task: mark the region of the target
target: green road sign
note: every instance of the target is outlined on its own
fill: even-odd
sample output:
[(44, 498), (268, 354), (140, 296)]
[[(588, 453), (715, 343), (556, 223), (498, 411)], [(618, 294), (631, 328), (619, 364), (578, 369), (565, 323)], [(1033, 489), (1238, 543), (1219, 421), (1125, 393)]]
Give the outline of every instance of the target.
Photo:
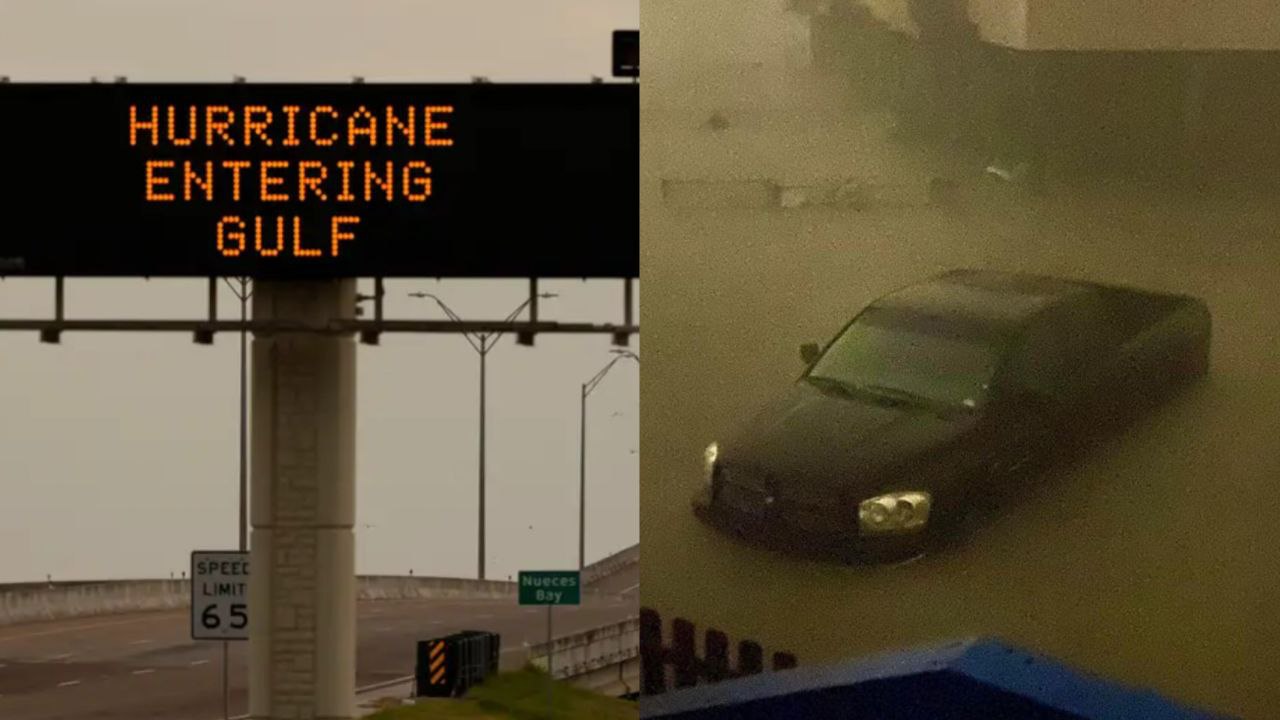
[(518, 577), (519, 605), (580, 605), (580, 571), (520, 571)]

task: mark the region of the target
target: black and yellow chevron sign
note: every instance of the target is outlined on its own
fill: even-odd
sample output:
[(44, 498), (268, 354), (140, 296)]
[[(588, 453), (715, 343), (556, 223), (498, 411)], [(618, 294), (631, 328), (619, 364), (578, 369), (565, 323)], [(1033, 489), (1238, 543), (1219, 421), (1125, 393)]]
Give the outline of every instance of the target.
[(430, 684), (435, 685), (441, 685), (445, 684), (446, 666), (446, 642), (443, 640), (439, 640), (432, 643), (429, 652), (429, 676)]

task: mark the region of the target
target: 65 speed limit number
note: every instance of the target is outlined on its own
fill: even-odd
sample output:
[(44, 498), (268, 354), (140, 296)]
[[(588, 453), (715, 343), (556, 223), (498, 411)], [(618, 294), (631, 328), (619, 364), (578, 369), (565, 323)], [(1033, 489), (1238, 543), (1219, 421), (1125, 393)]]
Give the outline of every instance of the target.
[(192, 568), (191, 636), (197, 640), (248, 640), (248, 604), (249, 554), (245, 552), (225, 551), (194, 551), (191, 558)]

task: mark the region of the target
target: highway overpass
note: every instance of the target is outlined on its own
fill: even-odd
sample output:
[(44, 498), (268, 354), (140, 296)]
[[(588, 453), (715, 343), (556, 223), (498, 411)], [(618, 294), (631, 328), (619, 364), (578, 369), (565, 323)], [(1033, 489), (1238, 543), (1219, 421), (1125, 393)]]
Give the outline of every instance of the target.
[[(10, 720), (47, 720), (88, 717), (117, 720), (153, 717), (168, 720), (214, 720), (222, 717), (221, 672), (221, 643), (190, 640), (188, 609), (179, 608), (98, 614), (6, 624), (0, 611), (0, 717)], [(517, 606), (514, 592), (493, 592), (500, 583), (428, 578), (397, 578), (403, 587), (448, 585), (448, 591), (422, 592), (436, 597), (361, 600), (357, 609), (357, 687), (401, 678), (413, 672), (415, 641), (467, 629), (493, 631), (503, 636), (503, 668), (520, 667), (528, 658), (527, 646), (545, 641), (545, 608)], [(557, 608), (555, 621), (557, 637), (615, 623), (638, 614), (638, 548), (631, 548), (585, 569), (588, 587), (580, 607)], [(247, 712), (247, 643), (232, 643), (230, 657), (231, 715)], [(4, 595), (19, 591), (0, 587), (0, 609), (5, 607)], [(39, 586), (26, 585), (21, 592), (37, 591)], [(366, 579), (362, 595), (371, 596)], [(391, 586), (391, 579), (384, 579), (383, 590)]]

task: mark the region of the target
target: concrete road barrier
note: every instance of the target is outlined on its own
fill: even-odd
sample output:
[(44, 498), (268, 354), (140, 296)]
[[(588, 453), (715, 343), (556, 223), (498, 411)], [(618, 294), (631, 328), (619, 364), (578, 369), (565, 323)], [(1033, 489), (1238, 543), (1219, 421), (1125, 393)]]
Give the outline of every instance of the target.
[(42, 584), (26, 584), (12, 588), (0, 586), (0, 626), (36, 621), (130, 612), (170, 610), (188, 606), (190, 598), (189, 581), (175, 580), (123, 580), (116, 581)]
[[(640, 623), (638, 617), (631, 617), (621, 622), (596, 628), (582, 632), (554, 638), (551, 644), (553, 651), (553, 675), (558, 679), (570, 679), (597, 674), (598, 671), (620, 665), (639, 656)], [(547, 661), (548, 645), (544, 642), (531, 645), (529, 649), (529, 662), (545, 669)]]
[(780, 189), (775, 181), (765, 178), (739, 179), (662, 179), (661, 195), (665, 204), (672, 207), (697, 210), (739, 209), (746, 208), (777, 208), (780, 203)]
[(934, 179), (917, 183), (891, 183), (872, 178), (833, 178), (801, 182), (785, 181), (768, 178), (752, 179), (662, 179), (662, 196), (665, 203), (673, 207), (692, 210), (749, 209), (797, 210), (808, 208), (821, 208), (859, 211), (916, 209), (943, 203), (948, 199), (948, 183)]
[(485, 581), (454, 578), (414, 577), (408, 576), (360, 576), (357, 581), (357, 599), (366, 601), (375, 600), (439, 599), (456, 598), (476, 598), (487, 599), (516, 596), (517, 583), (504, 581)]
[(615, 553), (585, 567), (582, 572), (581, 582), (584, 586), (588, 587), (629, 567), (639, 564), (640, 560), (640, 546), (637, 544)]
[[(190, 580), (113, 580), (109, 581), (81, 581), (0, 585), (0, 626), (22, 623), (121, 613), (169, 610), (188, 607), (190, 600)], [(458, 598), (493, 599), (516, 596), (516, 582), (452, 578), (372, 575), (357, 577), (357, 599), (363, 601), (396, 600), (429, 600)], [(639, 563), (639, 548), (637, 544), (583, 568), (583, 581), (587, 594), (591, 594), (590, 585)]]
[[(111, 581), (41, 584), (25, 584), (18, 586), (0, 586), (0, 626), (29, 622), (56, 620), (122, 613), (170, 610), (188, 607), (190, 600), (190, 580), (119, 580)], [(363, 601), (408, 600), (430, 600), (460, 598), (493, 599), (516, 596), (516, 582), (484, 581), (450, 578), (382, 576), (360, 576), (357, 583), (357, 599)]]

